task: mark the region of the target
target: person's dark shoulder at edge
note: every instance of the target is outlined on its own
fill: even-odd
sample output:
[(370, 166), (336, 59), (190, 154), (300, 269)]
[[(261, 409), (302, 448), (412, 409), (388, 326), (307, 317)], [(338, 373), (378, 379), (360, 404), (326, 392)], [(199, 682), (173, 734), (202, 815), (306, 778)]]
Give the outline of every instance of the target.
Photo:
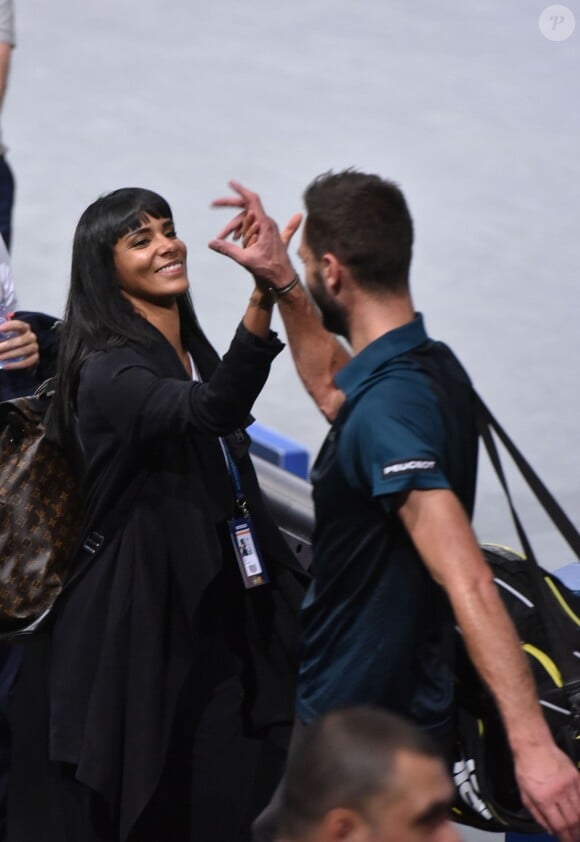
[(39, 363), (32, 368), (0, 372), (0, 401), (33, 394), (39, 385), (55, 375), (60, 333), (60, 321), (57, 317), (40, 312), (30, 311), (15, 311), (14, 318), (28, 323), (36, 335), (39, 346)]

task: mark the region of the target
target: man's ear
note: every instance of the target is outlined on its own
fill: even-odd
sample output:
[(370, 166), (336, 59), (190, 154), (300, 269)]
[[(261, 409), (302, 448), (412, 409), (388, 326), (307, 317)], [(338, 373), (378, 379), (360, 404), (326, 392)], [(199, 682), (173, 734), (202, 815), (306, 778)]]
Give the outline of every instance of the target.
[(322, 255), (321, 263), (322, 265), (322, 273), (325, 284), (330, 292), (335, 294), (340, 290), (341, 276), (342, 276), (341, 265), (337, 257), (331, 253), (326, 253)]
[(368, 826), (361, 816), (357, 811), (347, 808), (334, 808), (327, 813), (323, 819), (321, 828), (322, 832), (319, 838), (325, 842), (364, 842), (368, 837), (367, 832)]

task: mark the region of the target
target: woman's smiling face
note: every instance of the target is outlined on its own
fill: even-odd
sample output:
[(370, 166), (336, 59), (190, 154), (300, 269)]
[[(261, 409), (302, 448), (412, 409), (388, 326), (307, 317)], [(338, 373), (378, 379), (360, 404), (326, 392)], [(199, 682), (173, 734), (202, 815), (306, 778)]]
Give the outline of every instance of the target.
[(118, 282), (126, 297), (136, 304), (144, 302), (161, 305), (173, 302), (177, 296), (186, 292), (189, 286), (186, 261), (187, 249), (183, 241), (177, 238), (172, 218), (158, 219), (147, 215), (142, 218), (140, 226), (120, 238), (113, 247), (113, 256)]

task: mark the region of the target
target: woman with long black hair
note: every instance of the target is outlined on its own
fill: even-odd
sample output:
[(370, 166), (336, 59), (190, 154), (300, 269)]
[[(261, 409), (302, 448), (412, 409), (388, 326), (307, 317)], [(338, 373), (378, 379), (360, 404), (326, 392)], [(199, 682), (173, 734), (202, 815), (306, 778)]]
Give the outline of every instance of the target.
[[(80, 457), (86, 512), (84, 533), (101, 545), (89, 567), (61, 600), (52, 634), (50, 693), (50, 752), (59, 769), (58, 787), (68, 842), (167, 840), (174, 842), (234, 842), (245, 837), (242, 816), (248, 781), (242, 736), (249, 723), (256, 733), (292, 719), (295, 617), (302, 592), (301, 571), (264, 507), (247, 452), (249, 412), (282, 345), (270, 330), (271, 294), (255, 289), (227, 353), (221, 361), (200, 329), (189, 295), (185, 245), (176, 234), (170, 207), (158, 194), (142, 189), (126, 188), (97, 199), (82, 215), (74, 237), (70, 291), (62, 330), (57, 378), (57, 416), (63, 440)], [(253, 548), (250, 560), (242, 556), (242, 541)]]

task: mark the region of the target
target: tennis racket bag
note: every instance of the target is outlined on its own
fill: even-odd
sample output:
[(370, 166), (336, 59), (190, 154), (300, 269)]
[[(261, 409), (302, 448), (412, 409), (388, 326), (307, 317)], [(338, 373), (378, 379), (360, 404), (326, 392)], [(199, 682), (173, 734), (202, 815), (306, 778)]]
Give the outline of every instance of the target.
[[(576, 556), (580, 559), (580, 535), (570, 520), (479, 397), (475, 395), (479, 431), (508, 501), (524, 554), (497, 545), (482, 545), (482, 550), (493, 571), (498, 590), (515, 626), (536, 682), (539, 700), (547, 722), (558, 745), (580, 768), (580, 596), (538, 565), (533, 551), (514, 506), (500, 459), (494, 435), (501, 441), (537, 499)], [(521, 803), (515, 779), (513, 761), (503, 726), (491, 695), (475, 672), (458, 631), (456, 653), (456, 742), (453, 771), (457, 795), (454, 814), (457, 821), (486, 831), (499, 832), (510, 830), (526, 833), (537, 833), (541, 830)]]

